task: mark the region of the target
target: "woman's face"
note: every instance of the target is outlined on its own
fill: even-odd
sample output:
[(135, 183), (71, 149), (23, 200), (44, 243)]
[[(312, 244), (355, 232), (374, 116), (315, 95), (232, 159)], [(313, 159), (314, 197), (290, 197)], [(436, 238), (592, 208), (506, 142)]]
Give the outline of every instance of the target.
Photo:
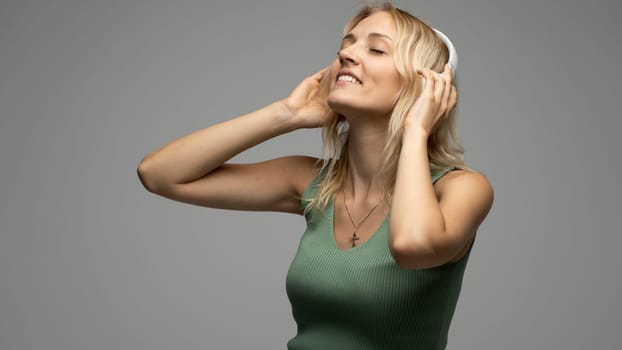
[(359, 22), (343, 39), (339, 53), (329, 70), (331, 80), (328, 98), (328, 105), (334, 110), (342, 115), (359, 114), (363, 111), (367, 114), (389, 116), (393, 108), (393, 102), (401, 86), (401, 79), (393, 63), (394, 45), (396, 38), (396, 30), (390, 14), (383, 12), (377, 12)]

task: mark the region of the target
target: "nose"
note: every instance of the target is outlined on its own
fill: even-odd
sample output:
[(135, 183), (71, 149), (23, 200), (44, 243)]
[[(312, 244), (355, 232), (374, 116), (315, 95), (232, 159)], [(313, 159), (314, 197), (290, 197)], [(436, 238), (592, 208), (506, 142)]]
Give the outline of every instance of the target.
[(350, 64), (358, 64), (359, 62), (358, 57), (355, 53), (353, 48), (354, 44), (345, 48), (339, 50), (338, 55), (339, 61), (342, 65), (346, 64), (346, 62)]

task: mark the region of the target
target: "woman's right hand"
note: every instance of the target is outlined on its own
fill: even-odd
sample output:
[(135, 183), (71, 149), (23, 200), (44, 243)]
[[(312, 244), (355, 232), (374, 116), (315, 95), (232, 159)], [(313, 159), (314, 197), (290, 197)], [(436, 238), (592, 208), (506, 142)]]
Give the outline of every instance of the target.
[(323, 126), (329, 120), (336, 116), (334, 111), (327, 105), (327, 94), (328, 90), (327, 86), (322, 84), (330, 83), (323, 80), (328, 73), (328, 68), (324, 68), (313, 75), (306, 78), (295, 88), (287, 98), (282, 101), (285, 108), (294, 122), (302, 128), (314, 128)]

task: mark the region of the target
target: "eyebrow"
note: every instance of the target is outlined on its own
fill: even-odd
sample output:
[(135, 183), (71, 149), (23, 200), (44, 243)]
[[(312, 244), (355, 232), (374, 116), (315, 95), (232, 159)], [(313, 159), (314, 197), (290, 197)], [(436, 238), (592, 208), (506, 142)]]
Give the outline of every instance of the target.
[[(390, 41), (392, 41), (392, 38), (385, 34), (374, 32), (373, 32), (368, 35), (368, 38), (385, 38), (389, 40)], [(348, 40), (355, 40), (355, 38), (354, 34), (350, 33), (343, 37), (342, 42)]]

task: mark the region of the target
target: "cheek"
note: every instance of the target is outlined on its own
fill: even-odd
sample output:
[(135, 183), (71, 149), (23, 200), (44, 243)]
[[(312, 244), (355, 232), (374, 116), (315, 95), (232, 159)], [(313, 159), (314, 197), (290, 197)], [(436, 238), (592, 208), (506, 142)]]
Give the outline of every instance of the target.
[(394, 76), (387, 75), (385, 79), (381, 80), (383, 81), (378, 85), (383, 87), (381, 90), (381, 95), (392, 100), (399, 92), (401, 88), (401, 80), (398, 75)]
[(395, 71), (390, 75), (389, 76), (387, 84), (391, 86), (391, 90), (396, 91), (398, 91), (401, 87), (402, 83), (400, 82), (402, 81), (401, 77), (397, 71)]
[(336, 76), (336, 75), (340, 69), (340, 64), (338, 60), (339, 59), (335, 59), (329, 66), (328, 65), (330, 77), (334, 79)]
[(338, 62), (337, 64), (333, 62), (332, 64), (328, 66), (328, 76), (326, 77), (328, 80), (327, 85), (329, 89), (329, 91), (333, 89), (336, 80), (337, 72), (338, 74), (340, 68)]
[(378, 85), (390, 90), (393, 91), (401, 87), (401, 77), (398, 71), (392, 62), (386, 62), (381, 66), (377, 66), (372, 75), (378, 79), (377, 82)]

